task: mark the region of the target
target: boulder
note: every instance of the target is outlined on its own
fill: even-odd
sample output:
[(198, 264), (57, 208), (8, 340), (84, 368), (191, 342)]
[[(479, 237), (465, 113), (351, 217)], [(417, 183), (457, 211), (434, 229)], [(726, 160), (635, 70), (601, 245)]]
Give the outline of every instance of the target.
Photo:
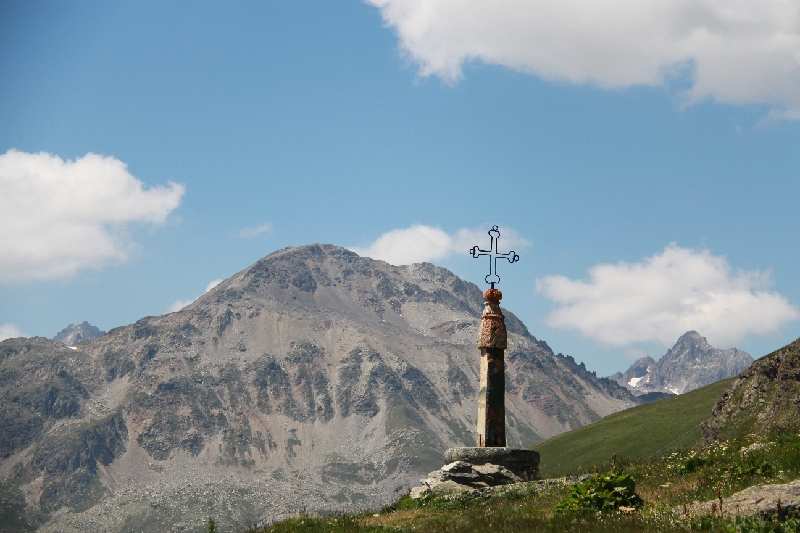
[(428, 494), (440, 495), (457, 493), (471, 490), (523, 482), (523, 478), (501, 465), (488, 464), (480, 465), (474, 465), (461, 461), (454, 461), (429, 474), (427, 478), (421, 480), (422, 486), (413, 488), (410, 494), (412, 498), (416, 499)]
[[(722, 514), (726, 516), (734, 515), (741, 516), (759, 515), (765, 517), (778, 513), (783, 516), (790, 511), (800, 509), (800, 479), (787, 484), (753, 486), (722, 499)], [(719, 499), (705, 502), (696, 502), (686, 507), (685, 512), (690, 516), (710, 514), (712, 505), (719, 507)], [(673, 510), (676, 514), (683, 514), (685, 509), (681, 507)]]

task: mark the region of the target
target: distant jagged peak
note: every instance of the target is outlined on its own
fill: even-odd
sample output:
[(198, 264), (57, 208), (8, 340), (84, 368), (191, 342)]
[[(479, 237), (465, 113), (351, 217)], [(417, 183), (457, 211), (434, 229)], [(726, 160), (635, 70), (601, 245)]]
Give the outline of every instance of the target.
[(736, 348), (726, 349), (718, 349), (708, 343), (707, 339), (695, 330), (690, 330), (680, 336), (674, 345), (657, 361), (649, 357), (640, 358), (624, 373), (618, 373), (609, 377), (638, 395), (654, 392), (681, 394), (723, 379), (735, 376), (750, 366), (754, 360), (749, 354)]
[(638, 359), (629, 367), (628, 372), (633, 374), (635, 378), (636, 377), (641, 377), (647, 374), (656, 363), (656, 362), (651, 356), (645, 356)]
[(666, 354), (686, 346), (704, 349), (717, 349), (708, 343), (707, 339), (694, 330), (690, 330), (685, 333), (677, 340), (675, 344)]
[(747, 367), (753, 360), (751, 356), (745, 352), (736, 348), (724, 349), (720, 349), (713, 346), (702, 336), (696, 331), (692, 330), (687, 332), (680, 337), (673, 347), (669, 349), (665, 355), (660, 359), (658, 363), (663, 366), (671, 359), (678, 357), (694, 359), (701, 363), (707, 363), (710, 361), (722, 359), (722, 360), (729, 359), (747, 361)]
[(71, 324), (62, 330), (51, 339), (51, 340), (62, 343), (66, 345), (73, 345), (79, 342), (91, 340), (107, 333), (85, 321), (84, 321), (79, 325)]
[(684, 342), (691, 342), (704, 343), (708, 344), (707, 339), (694, 330), (690, 330), (685, 333), (680, 337), (676, 343), (677, 344)]

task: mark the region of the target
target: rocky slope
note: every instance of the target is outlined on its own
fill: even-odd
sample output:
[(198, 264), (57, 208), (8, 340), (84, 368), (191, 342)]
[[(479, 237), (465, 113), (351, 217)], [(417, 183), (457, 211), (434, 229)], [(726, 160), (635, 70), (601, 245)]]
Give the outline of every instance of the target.
[[(328, 244), (281, 249), (228, 279), (179, 312), (143, 319), (73, 348), (43, 338), (13, 339), (0, 343), (0, 477), (6, 509), (45, 531), (202, 531), (202, 520), (212, 514), (226, 530), (298, 510), (346, 510), (388, 503), (442, 463), (442, 451), (451, 446), (474, 445), (478, 356), (475, 339), (482, 305), (481, 289), (430, 263), (395, 267)], [(636, 401), (627, 390), (588, 371), (569, 356), (556, 355), (508, 311), (507, 416), (509, 446), (525, 446), (630, 406)]]
[(704, 442), (709, 444), (715, 441), (756, 433), (762, 435), (778, 431), (800, 431), (800, 338), (792, 343), (756, 361), (738, 377), (715, 405), (710, 419), (703, 423), (701, 428)]
[(749, 354), (735, 348), (724, 350), (715, 348), (708, 343), (706, 339), (694, 331), (689, 331), (680, 337), (674, 346), (670, 349), (657, 362), (648, 356), (639, 359), (624, 373), (617, 373), (609, 377), (638, 396), (650, 393), (658, 393), (681, 394), (702, 387), (720, 380), (735, 376), (752, 364), (753, 360)]
[(85, 321), (79, 325), (71, 324), (59, 332), (52, 340), (67, 345), (73, 345), (79, 342), (84, 341), (91, 340), (107, 333)]

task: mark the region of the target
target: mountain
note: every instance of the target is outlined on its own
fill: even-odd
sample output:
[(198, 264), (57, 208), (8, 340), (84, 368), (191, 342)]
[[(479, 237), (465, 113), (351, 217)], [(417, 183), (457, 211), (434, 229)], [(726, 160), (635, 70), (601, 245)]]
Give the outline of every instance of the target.
[(94, 339), (106, 333), (93, 326), (86, 321), (78, 325), (72, 324), (60, 331), (52, 340), (70, 346), (82, 341), (86, 341)]
[(760, 435), (765, 438), (777, 432), (797, 432), (800, 428), (800, 338), (779, 350), (757, 360), (747, 369), (743, 371), (717, 402), (713, 409), (711, 418), (702, 424), (703, 441), (707, 444), (726, 439), (738, 438), (748, 435)]
[(665, 353), (657, 362), (648, 356), (639, 359), (624, 373), (617, 373), (609, 377), (635, 394), (640, 395), (651, 393), (681, 394), (737, 375), (752, 364), (753, 360), (749, 354), (735, 348), (724, 350), (715, 348), (709, 344), (705, 338), (695, 331), (689, 331), (680, 337), (674, 346)]
[[(325, 511), (373, 507), (395, 500), (424, 474), (441, 466), (442, 452), (448, 447), (474, 444), (479, 355), (475, 337), (483, 305), (482, 290), (445, 269), (426, 263), (397, 267), (327, 244), (279, 250), (220, 284), (177, 313), (142, 319), (73, 348), (43, 338), (11, 339), (0, 344), (0, 496), (14, 504), (30, 523), (47, 532), (173, 530), (202, 531), (202, 519), (212, 515), (228, 531), (301, 509)], [(507, 361), (507, 418), (509, 446), (523, 447), (633, 405), (636, 399), (625, 389), (588, 371), (569, 356), (555, 355), (546, 343), (535, 338), (511, 312), (505, 311), (509, 335)]]

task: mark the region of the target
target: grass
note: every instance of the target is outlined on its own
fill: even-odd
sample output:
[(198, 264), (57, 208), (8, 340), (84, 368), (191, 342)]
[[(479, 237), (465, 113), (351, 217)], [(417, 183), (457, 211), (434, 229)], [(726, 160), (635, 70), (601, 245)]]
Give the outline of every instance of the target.
[[(729, 533), (800, 533), (800, 515), (783, 517), (780, 522), (756, 517), (744, 519), (728, 516), (690, 516), (683, 511), (691, 502), (724, 499), (750, 486), (771, 483), (784, 483), (800, 478), (800, 428), (768, 434), (745, 434), (747, 426), (731, 429), (731, 440), (703, 448), (699, 444), (699, 423), (709, 417), (712, 406), (732, 381), (725, 380), (681, 396), (633, 408), (536, 445), (542, 456), (545, 475), (594, 472), (590, 480), (575, 488), (533, 482), (515, 485), (504, 491), (477, 491), (454, 496), (426, 497), (416, 501), (407, 496), (378, 513), (326, 518), (299, 516), (248, 533), (342, 533), (391, 532), (504, 533), (527, 532), (614, 533), (711, 531)], [(599, 505), (621, 495), (630, 500), (613, 505)], [(620, 493), (620, 478), (636, 495)], [(740, 454), (740, 449), (756, 443), (765, 445)]]
[[(647, 460), (638, 460), (617, 465), (613, 472), (599, 472), (594, 476), (599, 480), (609, 475), (630, 476), (635, 480), (637, 493), (645, 503), (640, 508), (606, 513), (566, 513), (556, 511), (557, 505), (569, 497), (569, 488), (543, 489), (535, 483), (521, 484), (504, 493), (483, 493), (446, 497), (431, 497), (414, 501), (406, 495), (393, 505), (373, 514), (319, 518), (299, 516), (248, 533), (396, 533), (429, 532), (464, 533), (568, 532), (575, 533), (638, 533), (643, 531), (661, 533), (708, 531), (731, 533), (800, 533), (800, 517), (790, 517), (779, 523), (769, 519), (752, 518), (745, 520), (727, 516), (713, 520), (710, 516), (684, 517), (680, 510), (685, 503), (716, 499), (717, 489), (723, 499), (751, 485), (769, 483), (785, 483), (800, 476), (800, 435), (795, 432), (764, 436), (747, 435), (736, 441), (726, 442), (704, 449), (684, 447)], [(746, 454), (739, 453), (739, 448), (755, 442), (773, 442), (768, 446)]]
[(600, 466), (609, 460), (612, 453), (616, 453), (621, 460), (635, 460), (657, 455), (667, 449), (695, 443), (700, 437), (699, 424), (710, 416), (713, 405), (732, 382), (733, 378), (723, 380), (685, 394), (656, 402), (639, 406), (610, 415), (598, 421), (538, 443), (532, 447), (540, 453), (542, 460), (540, 467), (542, 477), (556, 477), (579, 472), (591, 472), (596, 464)]

